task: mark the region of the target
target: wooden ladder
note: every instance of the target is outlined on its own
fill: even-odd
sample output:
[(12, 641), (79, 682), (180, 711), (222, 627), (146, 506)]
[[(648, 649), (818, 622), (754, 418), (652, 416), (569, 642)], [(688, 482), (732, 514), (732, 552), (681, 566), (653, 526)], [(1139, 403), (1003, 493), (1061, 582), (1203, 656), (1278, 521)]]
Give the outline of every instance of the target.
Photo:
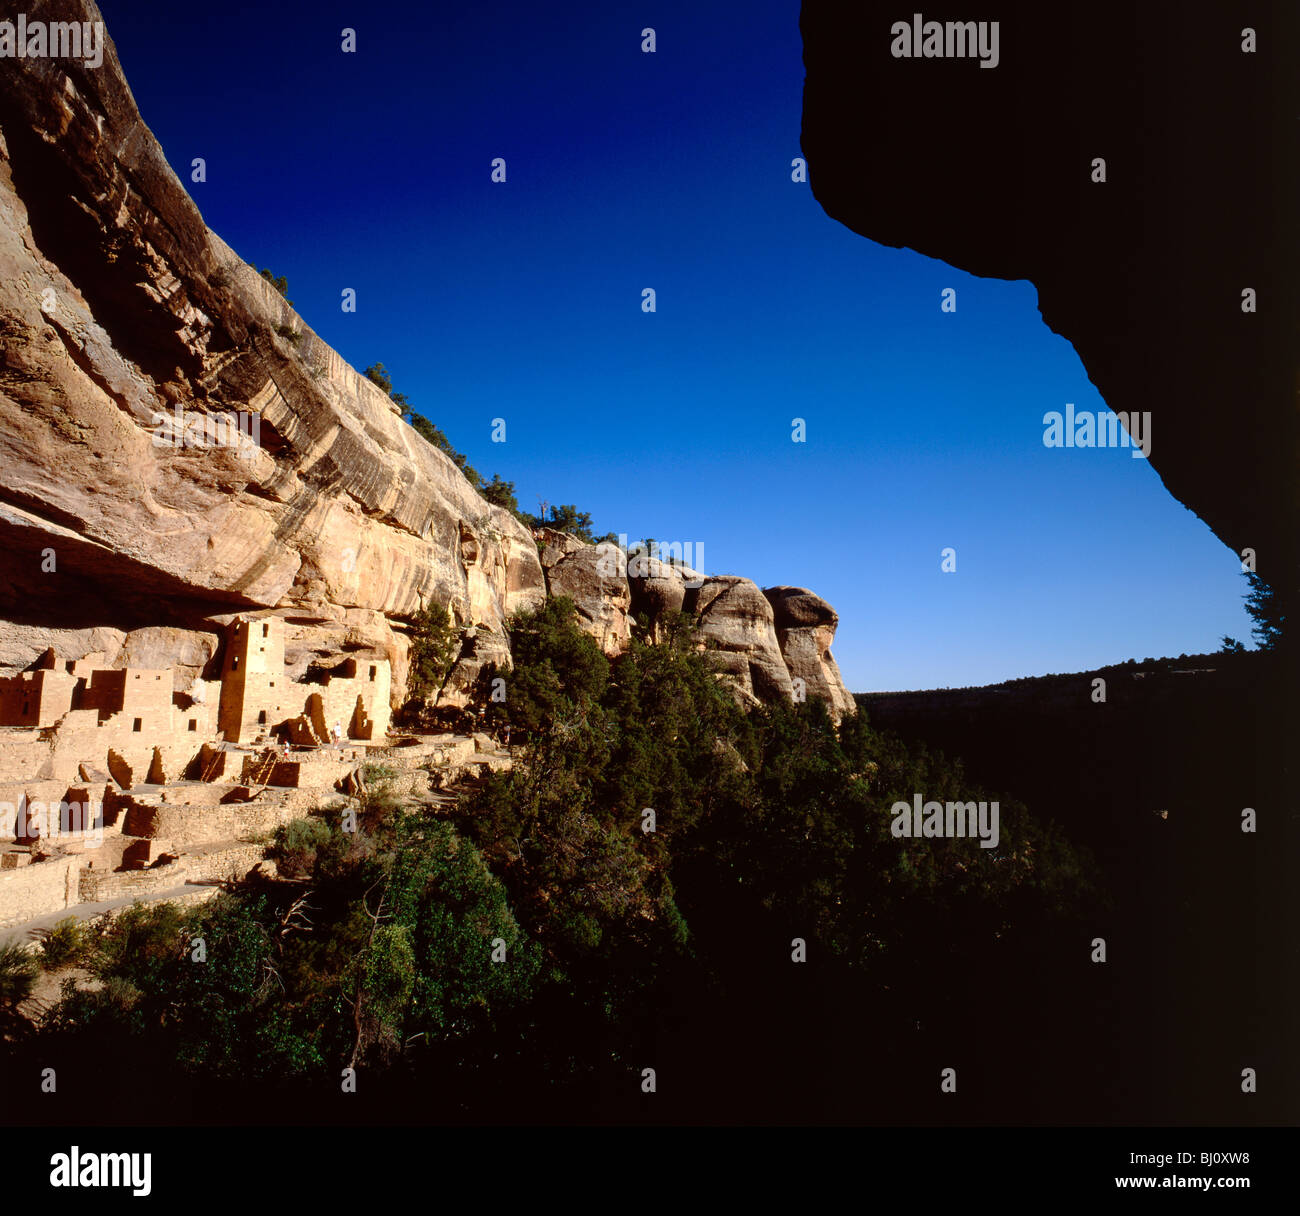
[(250, 794), (254, 793), (252, 788), (260, 782), (262, 787), (260, 792), (265, 792), (278, 758), (277, 752), (272, 747), (267, 753), (250, 778), (249, 785)]
[(215, 773), (218, 766), (222, 761), (226, 754), (223, 749), (218, 749), (214, 754), (202, 774), (201, 779), (205, 783), (210, 781)]

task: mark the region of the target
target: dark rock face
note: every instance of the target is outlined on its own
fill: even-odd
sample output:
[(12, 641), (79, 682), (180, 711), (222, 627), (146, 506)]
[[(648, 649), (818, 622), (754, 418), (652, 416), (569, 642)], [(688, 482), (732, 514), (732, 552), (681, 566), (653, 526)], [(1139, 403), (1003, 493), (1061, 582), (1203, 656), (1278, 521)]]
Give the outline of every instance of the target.
[[(998, 17), (999, 63), (984, 69), (976, 59), (893, 58), (891, 26), (914, 12), (879, 0), (804, 0), (801, 19), (806, 70), (802, 140), (812, 190), (827, 214), (874, 241), (939, 258), (976, 275), (1033, 281), (1045, 323), (1071, 341), (1111, 410), (1152, 412), (1152, 462), (1168, 489), (1235, 549), (1254, 548), (1261, 575), (1290, 594), (1296, 583), (1300, 444), (1297, 425), (1297, 135), (1300, 112), (1293, 58), (1300, 41), (1300, 8), (1286, 0), (1226, 8), (1152, 0), (1142, 3), (1010, 0), (989, 14), (945, 9), (934, 17)], [(1243, 54), (1243, 28), (1251, 23), (1258, 49)], [(1257, 291), (1257, 312), (1242, 312), (1242, 291)], [(1093, 182), (1093, 158), (1106, 159), (1106, 182)]]

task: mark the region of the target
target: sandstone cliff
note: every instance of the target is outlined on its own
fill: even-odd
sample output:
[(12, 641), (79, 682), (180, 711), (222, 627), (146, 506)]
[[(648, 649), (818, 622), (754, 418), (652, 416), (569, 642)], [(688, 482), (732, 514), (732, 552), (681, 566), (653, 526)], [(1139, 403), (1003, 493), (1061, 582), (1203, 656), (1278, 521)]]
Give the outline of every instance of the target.
[[(391, 660), (395, 703), (406, 693), (405, 622), (428, 602), (446, 604), (466, 633), (462, 655), (447, 684), (447, 698), (461, 697), (484, 662), (509, 660), (503, 623), (511, 613), (541, 604), (547, 587), (575, 596), (587, 625), (611, 654), (627, 643), (631, 597), (625, 567), (608, 581), (596, 573), (589, 547), (547, 548), (545, 574), (534, 537), (512, 514), (481, 499), (450, 460), (404, 424), (390, 399), (319, 339), (281, 295), (208, 228), (139, 115), (110, 37), (99, 69), (75, 59), (0, 58), (0, 507), (6, 577), (0, 585), (0, 667), (26, 668), (50, 645), (63, 660), (95, 652), (112, 665), (143, 664), (198, 676), (214, 665), (222, 627), (238, 613), (262, 610), (286, 621), (286, 669), (293, 678), (346, 652), (369, 652)], [(761, 695), (790, 692), (766, 600), (732, 591), (701, 619), (748, 659), (733, 661), (742, 682)], [(102, 21), (91, 0), (61, 0), (41, 6), (45, 20)], [(767, 614), (754, 628), (735, 623)]]
[[(406, 651), (395, 625), (431, 599), (450, 605), (456, 620), (499, 636), (506, 614), (541, 601), (543, 582), (532, 537), (509, 513), (480, 499), (453, 464), (405, 425), (386, 396), (319, 339), (279, 294), (208, 229), (137, 112), (110, 41), (102, 68), (90, 71), (75, 59), (0, 59), (0, 342), (4, 368), (0, 386), (0, 532), (9, 574), (0, 593), (0, 659), (22, 666), (52, 642), (72, 653), (104, 648), (97, 631), (173, 626), (150, 643), (155, 663), (188, 662), (195, 628), (205, 635), (239, 609), (274, 609), (290, 625), (290, 664), (295, 671), (343, 649), (369, 649), (390, 657), (402, 686)], [(257, 442), (200, 447), (238, 411), (256, 419)], [(101, 20), (92, 4), (47, 5), (72, 19)]]
[(810, 696), (824, 700), (834, 717), (856, 712), (856, 704), (845, 688), (830, 650), (839, 618), (828, 603), (804, 588), (779, 587), (763, 590), (743, 577), (710, 575), (635, 551), (630, 557), (613, 544), (592, 545), (554, 529), (540, 529), (541, 560), (549, 594), (572, 598), (583, 625), (611, 656), (626, 647), (635, 618), (645, 618), (652, 638), (658, 635), (665, 615), (681, 611), (693, 616), (701, 646), (711, 649), (744, 703), (755, 704), (778, 698), (803, 700)]

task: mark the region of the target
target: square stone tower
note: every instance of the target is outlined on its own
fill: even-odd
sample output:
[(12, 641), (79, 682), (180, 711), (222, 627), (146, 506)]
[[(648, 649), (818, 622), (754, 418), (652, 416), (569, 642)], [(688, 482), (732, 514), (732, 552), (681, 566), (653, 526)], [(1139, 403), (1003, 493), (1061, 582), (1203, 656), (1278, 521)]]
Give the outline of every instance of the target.
[(222, 684), (218, 726), (228, 742), (245, 743), (268, 731), (291, 713), (284, 667), (284, 622), (278, 617), (240, 618), (231, 625), (222, 672)]

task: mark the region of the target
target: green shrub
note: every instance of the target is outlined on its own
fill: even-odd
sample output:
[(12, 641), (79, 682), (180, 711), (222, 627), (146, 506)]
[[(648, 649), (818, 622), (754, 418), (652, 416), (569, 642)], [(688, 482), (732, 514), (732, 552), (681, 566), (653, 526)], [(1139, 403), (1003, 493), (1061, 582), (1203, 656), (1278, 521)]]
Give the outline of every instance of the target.
[(490, 483), (484, 483), (480, 488), (480, 493), (489, 503), (506, 508), (518, 517), (519, 507), (515, 492), (515, 483), (502, 479), (499, 474), (494, 473)]
[(38, 974), (37, 962), (20, 945), (12, 944), (0, 948), (0, 1013), (11, 1011), (29, 996)]
[(366, 367), (364, 374), (369, 380), (390, 396), (393, 394), (393, 385), (390, 377), (382, 362)]
[(360, 800), (363, 816), (372, 822), (376, 817), (383, 818), (391, 814), (399, 805), (399, 797), (394, 793), (392, 784), (397, 775), (396, 770), (389, 766), (380, 764), (366, 764), (362, 770), (364, 790)]
[(88, 926), (83, 924), (73, 917), (65, 917), (41, 935), (41, 946), (45, 968), (54, 969), (79, 963), (87, 958), (93, 948), (93, 934)]
[(286, 877), (301, 877), (311, 873), (315, 865), (318, 851), (329, 842), (331, 830), (323, 820), (315, 818), (300, 818), (276, 828), (268, 855), (277, 862), (280, 873)]
[(409, 695), (412, 700), (420, 701), (429, 698), (440, 690), (458, 655), (460, 647), (459, 633), (446, 608), (438, 604), (429, 604), (412, 621), (410, 658)]
[(174, 972), (184, 954), (188, 940), (185, 935), (186, 913), (179, 905), (169, 902), (145, 904), (136, 902), (110, 921), (104, 929), (93, 959), (92, 968), (102, 980), (115, 976), (129, 981), (143, 991), (163, 983), (163, 978)]
[(263, 268), (260, 273), (262, 278), (272, 285), (292, 307), (293, 302), (287, 299), (287, 279), (283, 276), (275, 276), (269, 269)]

